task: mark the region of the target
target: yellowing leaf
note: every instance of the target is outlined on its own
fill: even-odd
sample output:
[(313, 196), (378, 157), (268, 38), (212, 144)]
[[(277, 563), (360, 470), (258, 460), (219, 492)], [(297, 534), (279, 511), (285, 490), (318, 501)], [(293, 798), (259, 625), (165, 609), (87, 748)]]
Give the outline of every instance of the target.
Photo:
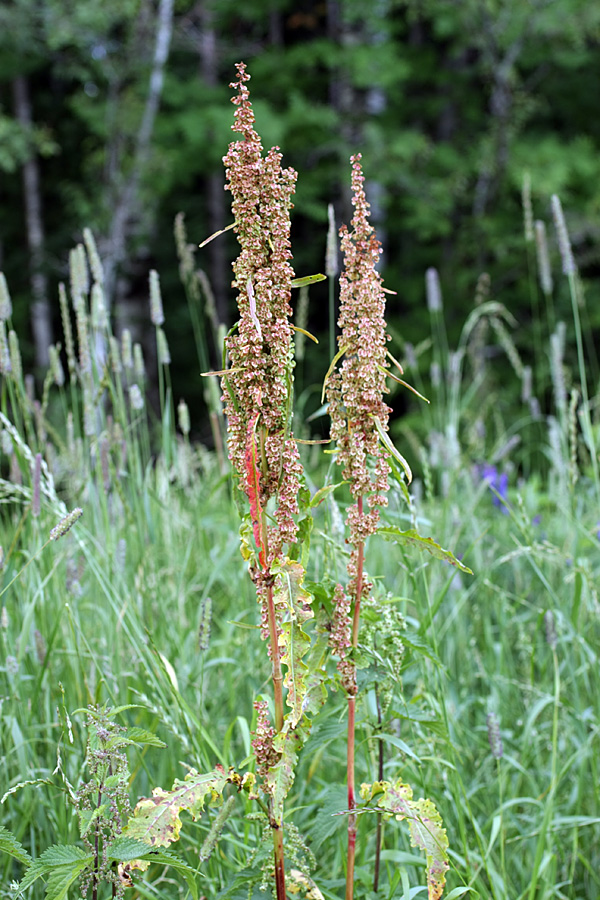
[[(192, 770), (183, 781), (176, 779), (171, 790), (166, 791), (159, 787), (154, 789), (150, 798), (144, 798), (139, 801), (123, 832), (123, 836), (142, 841), (152, 847), (168, 846), (179, 839), (181, 825), (180, 812), (187, 811), (195, 821), (200, 817), (206, 802), (210, 803), (221, 797), (224, 787), (231, 779), (231, 774), (226, 773), (221, 766), (211, 772), (200, 774)], [(137, 861), (130, 863), (130, 868), (148, 868), (144, 864), (136, 865)]]
[(446, 873), (449, 867), (448, 858), (448, 841), (441, 817), (432, 801), (428, 799), (413, 800), (412, 788), (399, 779), (393, 783), (383, 781), (372, 784), (362, 784), (360, 794), (362, 799), (368, 802), (375, 798), (377, 807), (394, 815), (398, 821), (408, 820), (412, 845), (422, 850), (426, 854), (428, 900), (440, 900), (444, 889)]

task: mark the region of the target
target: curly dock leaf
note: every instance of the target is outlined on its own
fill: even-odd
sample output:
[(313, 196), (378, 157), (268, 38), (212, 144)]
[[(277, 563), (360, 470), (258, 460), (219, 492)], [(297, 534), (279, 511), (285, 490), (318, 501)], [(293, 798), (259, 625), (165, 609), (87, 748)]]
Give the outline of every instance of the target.
[(412, 788), (398, 779), (395, 783), (383, 782), (376, 782), (372, 785), (363, 783), (360, 793), (362, 799), (368, 802), (375, 798), (378, 807), (394, 815), (398, 821), (408, 820), (411, 837), (411, 844), (425, 852), (427, 867), (427, 884), (429, 900), (440, 900), (444, 889), (446, 873), (449, 867), (448, 860), (448, 841), (442, 820), (434, 804), (428, 799), (413, 800)]
[(231, 776), (221, 767), (217, 767), (212, 772), (200, 774), (192, 770), (183, 780), (175, 780), (172, 790), (166, 791), (159, 787), (154, 789), (150, 798), (144, 798), (139, 801), (123, 832), (123, 836), (139, 840), (153, 847), (166, 847), (179, 839), (181, 825), (180, 812), (187, 811), (195, 821), (200, 817), (206, 802), (211, 803), (222, 797), (224, 787), (231, 780)]
[(303, 624), (309, 619), (315, 617), (311, 607), (312, 595), (302, 586), (305, 572), (301, 564), (286, 558), (283, 563), (272, 568), (276, 578), (273, 595), (274, 603), (284, 610), (282, 627), (279, 639), (282, 663), (286, 668), (284, 684), (288, 691), (287, 703), (290, 708), (291, 727), (295, 728), (303, 714), (306, 691), (306, 676), (309, 670), (303, 659), (311, 645), (310, 638), (303, 629)]
[(455, 557), (452, 552), (443, 548), (430, 537), (424, 538), (414, 529), (403, 531), (395, 527), (382, 527), (376, 532), (386, 539), (401, 544), (405, 544), (414, 546), (421, 550), (426, 551), (436, 558), (443, 560), (449, 563), (467, 574), (473, 574), (472, 570)]

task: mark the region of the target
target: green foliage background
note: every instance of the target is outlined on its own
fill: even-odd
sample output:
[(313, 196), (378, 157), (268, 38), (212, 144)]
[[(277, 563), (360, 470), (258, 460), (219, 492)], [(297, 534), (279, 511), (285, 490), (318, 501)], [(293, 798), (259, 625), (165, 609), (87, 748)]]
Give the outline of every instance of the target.
[[(569, 215), (575, 251), (584, 277), (595, 274), (600, 198), (600, 123), (595, 112), (595, 86), (599, 77), (600, 6), (581, 0), (379, 0), (375, 3), (364, 0), (256, 0), (252, 2), (178, 0), (175, 6), (173, 36), (164, 90), (143, 181), (144, 201), (133, 231), (125, 273), (129, 301), (144, 293), (147, 268), (159, 268), (171, 313), (167, 334), (177, 344), (176, 389), (196, 375), (188, 315), (179, 281), (171, 228), (176, 211), (186, 212), (190, 239), (201, 241), (211, 230), (206, 188), (210, 179), (223, 180), (221, 158), (230, 139), (229, 87), (237, 59), (248, 63), (259, 130), (266, 145), (280, 144), (286, 162), (299, 171), (293, 234), (297, 274), (322, 271), (328, 203), (335, 203), (338, 221), (349, 220), (348, 157), (361, 150), (377, 228), (383, 240), (386, 283), (400, 292), (389, 308), (392, 327), (405, 339), (418, 342), (427, 331), (422, 273), (431, 264), (439, 268), (445, 290), (449, 332), (454, 338), (471, 305), (476, 278), (483, 269), (491, 273), (493, 294), (508, 306), (520, 325), (516, 340), (527, 356), (531, 344), (529, 294), (519, 231), (521, 182), (525, 169), (531, 173), (535, 217), (549, 219), (549, 195), (558, 192)], [(93, 1), (17, 0), (0, 11), (0, 167), (4, 173), (0, 211), (3, 264), (17, 304), (17, 320), (27, 321), (30, 300), (19, 167), (29, 154), (39, 154), (47, 241), (45, 265), (53, 284), (65, 276), (62, 252), (87, 224), (100, 238), (106, 231), (118, 190), (130, 167), (146, 91), (154, 37), (156, 4), (138, 0), (98, 4)], [(233, 316), (228, 264), (205, 250), (197, 261), (209, 270), (225, 320)], [(33, 126), (26, 134), (13, 117), (10, 82), (19, 74), (28, 75), (33, 101)], [(309, 326), (318, 333), (325, 325), (326, 285), (313, 288)], [(567, 296), (557, 296), (559, 318), (569, 310)], [(232, 258), (233, 239), (227, 234), (225, 259)], [(592, 312), (591, 327), (598, 328), (598, 314)]]

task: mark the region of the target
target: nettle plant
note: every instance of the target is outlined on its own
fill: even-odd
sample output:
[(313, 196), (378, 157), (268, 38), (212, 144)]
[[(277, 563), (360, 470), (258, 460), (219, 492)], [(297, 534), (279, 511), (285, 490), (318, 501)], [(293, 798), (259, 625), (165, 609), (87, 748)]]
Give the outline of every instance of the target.
[[(34, 862), (6, 832), (0, 833), (0, 845), (29, 866), (20, 890), (42, 877), (49, 897), (62, 899), (77, 880), (84, 895), (96, 900), (103, 881), (119, 897), (152, 862), (175, 866), (185, 878), (193, 897), (199, 897), (194, 873), (169, 851), (180, 835), (183, 811), (196, 821), (208, 805), (220, 805), (225, 814), (217, 817), (207, 840), (211, 854), (238, 792), (254, 802), (273, 850), (255, 855), (265, 861), (263, 883), (272, 883), (277, 900), (285, 900), (286, 892), (323, 897), (300, 856), (311, 856), (295, 828), (284, 816), (286, 800), (296, 777), (300, 752), (331, 689), (340, 689), (347, 698), (347, 809), (338, 810), (348, 832), (346, 899), (353, 898), (358, 814), (369, 809), (377, 813), (375, 885), (377, 889), (382, 817), (407, 821), (413, 845), (425, 852), (429, 900), (442, 897), (448, 865), (448, 842), (439, 813), (430, 799), (414, 800), (411, 787), (400, 779), (384, 781), (381, 752), (377, 781), (355, 788), (355, 726), (358, 685), (374, 685), (380, 726), (389, 702), (391, 682), (399, 682), (403, 622), (380, 583), (375, 590), (366, 568), (367, 539), (374, 535), (417, 547), (467, 572), (471, 571), (432, 539), (379, 522), (379, 510), (386, 505), (390, 473), (409, 504), (410, 467), (388, 438), (389, 408), (384, 400), (389, 378), (405, 384), (401, 367), (386, 348), (385, 291), (376, 267), (381, 248), (370, 224), (359, 155), (352, 158), (352, 183), (355, 212), (350, 229), (340, 229), (345, 266), (341, 278), (338, 350), (324, 379), (331, 423), (331, 452), (342, 469), (343, 482), (327, 485), (310, 496), (293, 430), (294, 349), (291, 301), (292, 289), (324, 276), (295, 279), (291, 264), (290, 219), (296, 172), (282, 168), (278, 147), (263, 155), (248, 90), (249, 75), (241, 62), (235, 88), (235, 139), (224, 160), (240, 254), (233, 265), (240, 317), (225, 339), (224, 364), (220, 375), (228, 427), (228, 447), (241, 517), (241, 550), (256, 590), (261, 630), (271, 665), (272, 697), (256, 697), (253, 760), (245, 773), (217, 766), (207, 773), (191, 769), (167, 791), (157, 787), (131, 810), (127, 798), (127, 746), (150, 738), (121, 729), (114, 720), (118, 710), (89, 709), (88, 781), (74, 795), (83, 847), (51, 847)], [(347, 543), (350, 548), (346, 584), (309, 580), (309, 555), (314, 513), (344, 484), (353, 498), (346, 512)]]

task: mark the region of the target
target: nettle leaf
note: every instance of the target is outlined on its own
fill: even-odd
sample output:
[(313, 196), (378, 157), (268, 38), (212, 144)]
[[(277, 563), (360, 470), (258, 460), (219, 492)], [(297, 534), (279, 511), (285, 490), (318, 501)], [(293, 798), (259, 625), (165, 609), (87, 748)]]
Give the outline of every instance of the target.
[(65, 866), (57, 868), (53, 870), (46, 885), (46, 900), (66, 900), (69, 889), (74, 882), (79, 878), (83, 870), (87, 867), (86, 863), (73, 863), (70, 867)]
[[(19, 892), (22, 892), (30, 886), (39, 878), (49, 874), (55, 874), (63, 876), (74, 876), (66, 884), (65, 891), (84, 869), (92, 865), (93, 855), (74, 845), (55, 845), (44, 851), (31, 865), (19, 886)], [(59, 890), (55, 885), (52, 890)], [(47, 890), (51, 887), (49, 882)]]
[(473, 574), (472, 570), (455, 557), (452, 552), (443, 548), (430, 537), (424, 538), (414, 529), (403, 531), (396, 527), (384, 527), (379, 529), (377, 533), (384, 537), (387, 540), (391, 540), (397, 543), (415, 546), (419, 549), (426, 551), (436, 558), (443, 560), (449, 563), (467, 574)]
[(200, 817), (206, 802), (211, 803), (222, 797), (223, 789), (231, 778), (221, 766), (211, 772), (200, 774), (192, 770), (183, 781), (177, 779), (169, 792), (159, 787), (154, 789), (151, 798), (143, 798), (137, 804), (123, 832), (123, 836), (136, 839), (153, 847), (166, 847), (178, 840), (181, 827), (180, 812), (187, 811), (195, 821)]
[(108, 859), (114, 861), (125, 862), (147, 855), (150, 849), (146, 843), (137, 839), (119, 836), (106, 849), (106, 854)]
[(432, 801), (428, 799), (413, 800), (412, 788), (398, 779), (395, 783), (377, 782), (361, 785), (360, 797), (367, 802), (375, 799), (378, 807), (394, 815), (398, 821), (408, 820), (411, 838), (411, 844), (425, 852), (427, 865), (427, 884), (429, 900), (440, 900), (444, 889), (446, 873), (449, 867), (448, 858), (448, 841), (441, 817)]
[(133, 727), (126, 730), (125, 734), (122, 737), (127, 741), (136, 744), (142, 744), (157, 747), (164, 748), (168, 746), (153, 733), (137, 727)]
[(303, 586), (305, 571), (302, 565), (286, 558), (284, 562), (271, 570), (276, 576), (273, 594), (273, 600), (276, 606), (285, 607), (285, 615), (279, 640), (281, 652), (281, 662), (286, 668), (284, 683), (288, 691), (287, 703), (291, 710), (291, 727), (295, 728), (303, 715), (305, 698), (307, 689), (306, 678), (309, 670), (303, 658), (311, 647), (310, 637), (303, 629), (303, 624), (315, 616), (311, 606), (313, 598)]
[(0, 825), (0, 851), (6, 852), (24, 865), (29, 866), (32, 860), (29, 854), (11, 832), (8, 831), (5, 827)]

